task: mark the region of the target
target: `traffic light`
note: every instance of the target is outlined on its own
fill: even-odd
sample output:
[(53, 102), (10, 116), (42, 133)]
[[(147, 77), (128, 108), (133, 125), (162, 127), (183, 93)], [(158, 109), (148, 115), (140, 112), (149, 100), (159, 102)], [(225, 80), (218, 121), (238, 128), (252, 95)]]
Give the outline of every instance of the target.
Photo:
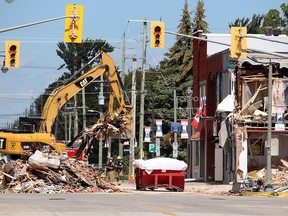
[(69, 43), (81, 43), (82, 41), (82, 37), (83, 17), (83, 5), (74, 5), (70, 4), (66, 6), (66, 16), (72, 18), (65, 18), (65, 27), (64, 38), (64, 42)]
[(247, 38), (245, 37), (243, 37), (247, 35), (247, 28), (245, 27), (231, 27), (231, 43), (230, 52), (231, 58), (246, 58), (247, 56)]
[(6, 41), (5, 44), (5, 67), (10, 68), (19, 68), (20, 64), (20, 42), (18, 41)]
[(153, 48), (164, 48), (164, 35), (165, 27), (164, 22), (151, 22), (150, 35), (150, 47)]

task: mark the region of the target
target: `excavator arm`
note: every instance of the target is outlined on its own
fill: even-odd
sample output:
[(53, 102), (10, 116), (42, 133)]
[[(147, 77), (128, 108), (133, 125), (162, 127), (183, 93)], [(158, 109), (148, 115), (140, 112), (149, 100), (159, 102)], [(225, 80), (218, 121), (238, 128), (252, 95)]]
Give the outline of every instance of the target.
[(51, 133), (53, 123), (61, 108), (65, 103), (75, 95), (83, 88), (89, 85), (93, 81), (103, 74), (104, 77), (111, 91), (110, 95), (109, 106), (108, 110), (105, 116), (99, 119), (98, 123), (104, 124), (108, 123), (112, 123), (113, 121), (117, 121), (118, 117), (122, 114), (121, 123), (125, 122), (125, 127), (121, 127), (120, 133), (124, 133), (129, 134), (131, 131), (131, 113), (132, 106), (125, 103), (125, 99), (120, 79), (113, 60), (107, 53), (101, 51), (100, 56), (100, 64), (91, 68), (91, 69), (77, 78), (73, 79), (68, 83), (57, 88), (52, 92), (46, 101), (42, 112), (41, 121), (39, 132), (46, 133)]
[[(112, 58), (103, 52), (101, 54), (102, 58), (101, 59), (101, 63), (108, 66), (108, 70), (104, 73), (104, 77), (111, 91), (110, 93), (108, 110), (105, 116), (101, 117), (97, 122), (102, 124), (109, 123), (113, 123), (118, 125), (119, 133), (114, 134), (110, 134), (111, 137), (120, 138), (130, 138), (132, 131), (131, 123), (132, 123), (131, 119), (132, 119), (131, 111), (133, 107), (125, 102), (129, 101), (124, 93), (123, 86), (115, 65)], [(125, 124), (120, 126), (119, 124)]]
[(43, 108), (41, 119), (41, 123), (40, 125), (39, 132), (46, 133), (51, 133), (53, 123), (61, 108), (67, 101), (77, 94), (80, 90), (88, 85), (94, 80), (103, 74), (104, 74), (107, 69), (107, 65), (99, 65), (94, 67), (90, 70), (76, 79), (69, 83), (59, 87), (53, 90), (53, 91), (48, 98)]

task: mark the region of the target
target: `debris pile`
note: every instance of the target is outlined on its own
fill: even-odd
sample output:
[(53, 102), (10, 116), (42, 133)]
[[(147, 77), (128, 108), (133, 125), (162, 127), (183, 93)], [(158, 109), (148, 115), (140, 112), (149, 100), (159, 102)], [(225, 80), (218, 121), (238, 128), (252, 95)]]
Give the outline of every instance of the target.
[(109, 192), (121, 192), (122, 190), (116, 187), (111, 183), (106, 181), (106, 177), (103, 175), (103, 171), (99, 171), (85, 161), (77, 160), (73, 158), (68, 158), (62, 159), (56, 156), (47, 155), (37, 150), (34, 154), (30, 156), (28, 160), (19, 159), (15, 161), (10, 161), (7, 163), (2, 163), (0, 170), (0, 183), (2, 181), (0, 188), (0, 192), (5, 193), (49, 193), (53, 194), (70, 193), (75, 193), (79, 192), (83, 193), (96, 192), (100, 192), (104, 191)]

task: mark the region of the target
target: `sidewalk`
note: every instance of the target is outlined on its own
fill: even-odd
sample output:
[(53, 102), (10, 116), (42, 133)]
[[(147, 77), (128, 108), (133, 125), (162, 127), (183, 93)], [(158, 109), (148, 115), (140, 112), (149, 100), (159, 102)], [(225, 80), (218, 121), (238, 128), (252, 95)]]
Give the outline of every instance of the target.
[[(257, 192), (247, 191), (243, 191), (239, 194), (232, 193), (230, 192), (232, 189), (232, 185), (226, 184), (209, 183), (201, 182), (185, 182), (185, 187), (184, 192), (191, 193), (200, 194), (204, 195), (207, 194), (220, 195), (227, 196), (231, 195), (254, 196), (278, 197), (283, 197), (287, 198), (288, 196), (288, 192), (265, 192), (261, 191)], [(130, 192), (137, 192), (135, 183), (129, 183), (129, 181), (124, 181), (122, 185), (118, 187), (129, 193)], [(157, 190), (169, 191), (164, 188), (160, 188), (156, 190), (159, 191)]]
[[(196, 193), (205, 194), (223, 194), (221, 195), (229, 194), (229, 190), (233, 189), (231, 185), (223, 184), (212, 183), (198, 182), (185, 182), (185, 187), (184, 192)], [(122, 183), (122, 185), (118, 187), (128, 192), (131, 192), (136, 191), (136, 187), (135, 183), (129, 183), (129, 181), (127, 180)], [(166, 190), (163, 188), (158, 188), (161, 189)]]

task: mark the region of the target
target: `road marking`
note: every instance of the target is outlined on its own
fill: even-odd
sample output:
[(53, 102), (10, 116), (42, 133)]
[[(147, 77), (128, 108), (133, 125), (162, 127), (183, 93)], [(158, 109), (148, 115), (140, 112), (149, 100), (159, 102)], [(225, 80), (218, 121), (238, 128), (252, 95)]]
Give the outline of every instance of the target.
[(176, 214), (169, 212), (166, 211), (166, 210), (159, 208), (153, 206), (146, 203), (141, 202), (139, 203), (138, 204), (143, 207), (151, 210), (157, 212), (167, 215), (174, 216), (176, 216)]

